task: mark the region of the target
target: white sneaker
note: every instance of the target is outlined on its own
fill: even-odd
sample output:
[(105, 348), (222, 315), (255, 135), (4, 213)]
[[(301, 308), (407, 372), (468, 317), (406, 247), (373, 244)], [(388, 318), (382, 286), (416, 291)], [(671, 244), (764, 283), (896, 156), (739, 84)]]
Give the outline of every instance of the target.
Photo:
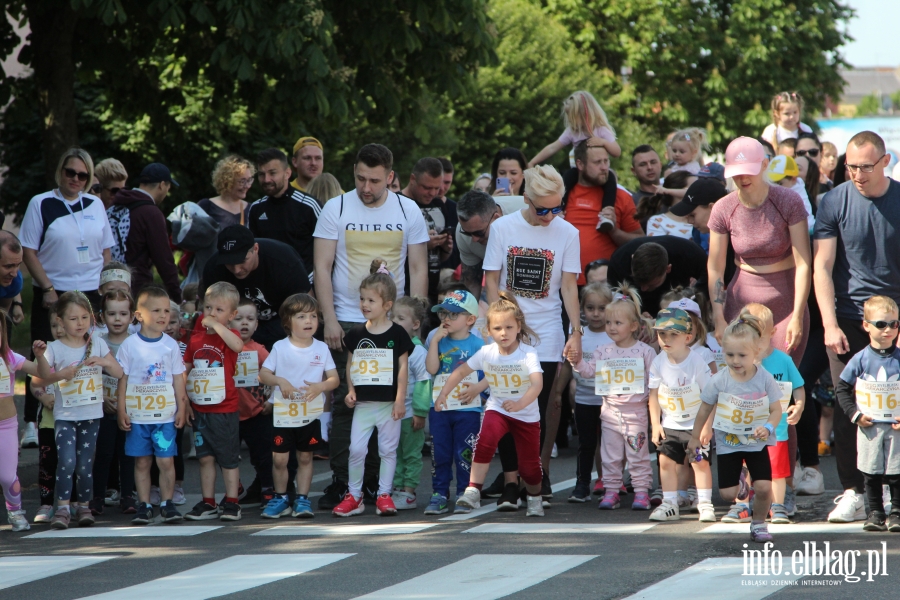
[(551, 458), (557, 458), (558, 456), (558, 450), (557, 445), (558, 444), (554, 443), (551, 453)]
[(467, 508), (474, 509), (480, 508), (481, 492), (476, 488), (470, 486), (466, 488), (464, 494), (456, 500), (456, 504)]
[(716, 522), (716, 516), (714, 506), (712, 503), (700, 503), (698, 506), (699, 518), (699, 522)]
[(794, 489), (797, 495), (818, 495), (824, 493), (824, 478), (820, 471), (812, 467), (804, 467), (799, 481), (795, 481)]
[(695, 494), (693, 497), (689, 496), (685, 498), (679, 494), (677, 504), (678, 502), (678, 508), (687, 512), (691, 512), (696, 511), (699, 504), (699, 500)]
[(176, 484), (174, 487), (172, 503), (176, 505), (184, 505), (186, 502), (186, 498), (183, 489), (183, 485)]
[(527, 504), (526, 517), (531, 517), (544, 516), (544, 510), (541, 496), (533, 496), (527, 495)]
[(661, 504), (653, 510), (649, 517), (649, 520), (662, 522), (667, 521), (680, 521), (680, 516), (679, 505), (664, 500)]
[(846, 523), (864, 520), (866, 517), (863, 496), (851, 489), (836, 497), (833, 502), (838, 506), (828, 515), (828, 521), (834, 523)]
[(160, 488), (157, 486), (151, 486), (149, 501), (150, 504), (154, 506), (159, 506), (161, 501)]
[(417, 496), (413, 493), (411, 494), (401, 490), (397, 490), (392, 493), (392, 500), (397, 510), (411, 510), (417, 508)]
[(34, 448), (38, 447), (38, 437), (35, 423), (29, 422), (25, 423), (25, 427), (21, 441), (21, 448)]
[(107, 489), (104, 501), (104, 506), (118, 506), (120, 502), (120, 494), (118, 490), (112, 489)]
[(16, 532), (30, 530), (30, 525), (25, 516), (25, 510), (17, 510), (13, 511), (8, 511), (8, 522), (12, 527), (12, 531)]
[(890, 514), (892, 507), (891, 494), (889, 485), (883, 484), (883, 491), (882, 502), (884, 506), (885, 514)]
[(49, 524), (54, 514), (54, 509), (52, 505), (41, 505), (33, 520), (33, 524)]

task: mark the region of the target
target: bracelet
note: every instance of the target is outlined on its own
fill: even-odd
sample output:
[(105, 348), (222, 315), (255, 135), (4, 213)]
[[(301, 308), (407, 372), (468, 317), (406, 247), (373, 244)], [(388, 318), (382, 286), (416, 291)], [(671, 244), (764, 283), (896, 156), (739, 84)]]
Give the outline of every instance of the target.
[(21, 307), (23, 306), (22, 302), (17, 301), (13, 301), (11, 304), (11, 306), (17, 306)]
[(766, 428), (770, 435), (772, 435), (774, 432), (774, 427), (768, 422), (764, 424), (765, 429)]
[(42, 288), (42, 292), (45, 293), (47, 293), (55, 290), (54, 286), (52, 284), (47, 288)]

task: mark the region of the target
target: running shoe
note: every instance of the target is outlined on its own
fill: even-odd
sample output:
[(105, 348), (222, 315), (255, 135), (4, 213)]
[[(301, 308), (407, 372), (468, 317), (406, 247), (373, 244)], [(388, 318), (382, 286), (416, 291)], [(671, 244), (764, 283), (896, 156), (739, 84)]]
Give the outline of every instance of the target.
[(150, 491), (150, 496), (149, 501), (151, 505), (155, 506), (159, 506), (161, 501), (161, 497), (160, 488), (157, 486), (151, 486)]
[(772, 542), (774, 538), (769, 532), (766, 522), (756, 523), (751, 524), (750, 531), (751, 540), (759, 543)]
[(153, 517), (153, 507), (149, 504), (144, 504), (136, 508), (136, 512), (134, 517), (131, 522), (136, 525), (146, 525), (150, 523)]
[(194, 506), (191, 511), (184, 515), (185, 519), (194, 521), (205, 520), (210, 520), (219, 518), (219, 514), (218, 507), (211, 505), (202, 500)]
[(33, 524), (46, 524), (50, 523), (54, 513), (52, 505), (41, 505), (33, 520)]
[(383, 516), (393, 516), (397, 514), (397, 509), (389, 493), (379, 494), (376, 500), (376, 515)]
[(57, 508), (51, 521), (51, 528), (62, 530), (68, 529), (71, 519), (70, 511), (68, 506)]
[(89, 506), (84, 506), (82, 505), (77, 508), (75, 517), (76, 516), (78, 523), (79, 527), (89, 527), (95, 524), (95, 519)]
[(415, 493), (410, 493), (400, 490), (392, 492), (392, 500), (397, 510), (411, 510), (417, 508), (417, 497)]
[(828, 517), (828, 521), (834, 523), (846, 523), (863, 520), (866, 516), (864, 505), (863, 496), (857, 493), (853, 489), (849, 489), (834, 499), (834, 502), (837, 506), (831, 512)]
[(882, 532), (887, 530), (888, 528), (886, 524), (886, 515), (882, 512), (873, 510), (869, 512), (868, 517), (865, 522), (863, 528), (865, 531)]
[(362, 498), (358, 499), (354, 498), (352, 494), (348, 492), (345, 495), (342, 501), (333, 509), (332, 514), (338, 517), (348, 517), (365, 513), (364, 512), (364, 504)]
[(8, 522), (12, 527), (12, 531), (15, 532), (30, 530), (30, 525), (27, 520), (25, 510), (22, 509), (18, 510), (8, 510)]
[[(424, 511), (424, 515), (438, 515), (445, 514), (449, 511), (447, 498), (439, 493), (434, 493), (431, 497), (428, 505)], [(456, 509), (460, 509), (459, 505)]]
[(796, 504), (796, 499), (794, 491), (790, 486), (786, 487), (784, 502), (785, 509), (788, 517), (792, 517), (796, 515), (797, 511)]
[(650, 510), (650, 500), (648, 492), (636, 492), (634, 498), (632, 505), (632, 510)]
[(731, 506), (729, 510), (721, 520), (724, 523), (747, 523), (751, 522), (751, 511), (748, 504), (740, 503), (736, 503)]
[(620, 508), (620, 494), (611, 490), (607, 490), (604, 495), (598, 506), (599, 510), (611, 510)]
[(595, 482), (591, 493), (595, 496), (604, 496), (605, 490), (602, 480), (598, 478)]
[(491, 485), (484, 487), (481, 493), (481, 497), (486, 498), (496, 498), (501, 496), (505, 490), (505, 485), (504, 473), (500, 472)]
[(520, 495), (517, 483), (510, 483), (505, 485), (503, 492), (497, 502), (497, 510), (501, 512), (513, 512), (518, 509), (520, 500)]
[(784, 504), (776, 503), (772, 503), (770, 510), (770, 519), (773, 524), (790, 524), (791, 522)]
[(314, 513), (311, 507), (310, 500), (305, 496), (298, 496), (294, 502), (291, 516), (294, 517), (307, 519), (314, 518)]
[(293, 512), (287, 495), (284, 495), (276, 495), (269, 502), (261, 514), (261, 518), (274, 519), (289, 515)]
[(701, 503), (698, 505), (699, 519), (697, 519), (701, 522), (716, 522), (716, 517), (714, 505), (711, 503)]
[(237, 521), (241, 519), (241, 508), (238, 503), (230, 502), (224, 502), (220, 505), (221, 513), (219, 517), (221, 521)]
[(887, 527), (889, 531), (894, 532), (900, 532), (900, 512), (893, 511), (888, 515), (887, 522)]
[(824, 477), (820, 471), (812, 467), (803, 467), (801, 473), (799, 482), (795, 480), (795, 491), (797, 495), (818, 495), (824, 493)]
[(182, 521), (183, 517), (175, 507), (175, 504), (171, 501), (165, 501), (160, 507), (160, 514), (164, 522), (169, 523), (174, 523)]
[(175, 484), (173, 494), (172, 503), (177, 506), (185, 505), (186, 501), (186, 498), (181, 484)]
[(104, 502), (106, 506), (114, 506), (119, 504), (120, 498), (120, 494), (118, 490), (112, 489), (107, 489), (105, 497)]
[(578, 482), (575, 486), (568, 498), (568, 502), (575, 503), (584, 503), (591, 497), (589, 483)]
[(680, 516), (679, 507), (674, 503), (664, 501), (652, 511), (648, 520), (661, 522), (670, 521), (680, 521)]
[(529, 496), (527, 498), (527, 506), (526, 517), (537, 517), (544, 516), (544, 509), (542, 499), (540, 496)]
[(317, 505), (320, 510), (332, 510), (341, 504), (348, 490), (347, 484), (342, 481), (333, 475), (332, 482), (325, 488), (324, 493), (318, 500)]
[(469, 486), (466, 489), (463, 495), (457, 498), (456, 502), (456, 506), (462, 506), (473, 510), (480, 508), (481, 492), (477, 488)]
[(136, 502), (134, 498), (130, 496), (122, 496), (120, 502), (120, 509), (123, 514), (135, 514), (137, 510)]

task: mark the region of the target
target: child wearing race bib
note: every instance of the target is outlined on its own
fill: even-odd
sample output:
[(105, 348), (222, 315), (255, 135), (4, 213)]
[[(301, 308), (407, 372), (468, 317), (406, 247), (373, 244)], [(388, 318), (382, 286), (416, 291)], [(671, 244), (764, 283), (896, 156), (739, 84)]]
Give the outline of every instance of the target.
[[(23, 371), (33, 377), (38, 375), (38, 368), (35, 363), (12, 351), (9, 346), (6, 328), (7, 322), (4, 313), (0, 318), (0, 393), (0, 482), (6, 502), (8, 521), (14, 531), (24, 531), (30, 529), (22, 504), (21, 486), (17, 474), (19, 448), (17, 412), (14, 401), (14, 384), (16, 371)], [(40, 342), (35, 342), (34, 347), (36, 353)]]
[[(53, 412), (55, 401), (55, 385), (45, 385), (38, 379), (31, 378), (25, 381), (31, 386), (32, 393), (40, 403), (38, 418), (39, 459), (38, 484), (40, 492), (40, 506), (32, 523), (37, 524), (49, 524), (54, 514), (54, 496), (57, 466), (58, 462), (54, 432), (55, 422)], [(61, 321), (52, 309), (49, 314), (52, 335), (54, 340), (58, 339), (65, 334)]]
[(135, 480), (138, 498), (137, 511), (131, 523), (138, 525), (147, 525), (153, 517), (153, 507), (150, 502), (151, 466), (155, 455), (159, 471), (160, 515), (165, 523), (181, 522), (182, 516), (172, 503), (176, 478), (174, 460), (177, 450), (176, 429), (184, 426), (188, 406), (184, 377), (185, 367), (177, 343), (164, 333), (170, 314), (170, 298), (163, 288), (153, 285), (143, 287), (137, 298), (136, 317), (142, 329), (121, 343), (116, 357), (124, 373), (120, 379), (117, 391), (117, 406), (119, 427), (125, 432), (125, 454), (134, 458)]
[[(103, 409), (104, 415), (100, 425), (93, 469), (94, 495), (90, 507), (95, 516), (102, 514), (106, 503), (115, 504), (117, 497), (121, 506), (136, 507), (133, 496), (134, 488), (134, 458), (126, 455), (124, 451), (126, 434), (118, 427), (117, 396), (118, 379), (103, 373)], [(130, 336), (129, 328), (134, 318), (134, 302), (130, 293), (119, 289), (114, 289), (103, 294), (101, 299), (100, 316), (107, 330), (99, 336), (106, 341), (113, 356), (117, 356), (120, 345)], [(122, 491), (110, 489), (108, 484), (110, 469), (114, 457), (118, 458), (120, 475), (116, 478), (119, 483)]]
[[(101, 368), (118, 379), (122, 376), (122, 370), (103, 339), (91, 334), (94, 327), (92, 307), (87, 297), (79, 291), (63, 293), (56, 304), (55, 313), (62, 323), (65, 334), (48, 345), (41, 341), (35, 341), (34, 347), (39, 377), (46, 383), (60, 382), (55, 388), (54, 414), (55, 418), (55, 438), (58, 458), (55, 490), (57, 497), (57, 509), (50, 524), (55, 529), (68, 529), (73, 510), (80, 526), (91, 526), (95, 521), (88, 504), (93, 497), (92, 469), (97, 438), (103, 413)], [(77, 503), (70, 504), (73, 487), (77, 479)]]
[[(460, 498), (469, 484), (472, 459), (481, 422), (481, 400), (472, 381), (483, 380), (483, 374), (472, 373), (469, 382), (461, 385), (455, 409), (438, 411), (432, 408), (429, 413), (429, 424), (432, 437), (432, 455), (433, 469), (432, 480), (433, 494), (424, 515), (438, 515), (447, 513), (450, 484), (453, 477), (453, 464), (456, 470), (456, 498)], [(471, 332), (478, 316), (478, 302), (472, 294), (463, 290), (457, 290), (448, 294), (440, 305), (433, 307), (432, 311), (438, 313), (441, 323), (432, 337), (427, 354), (426, 366), (429, 374), (436, 376), (435, 390), (440, 393), (451, 373), (479, 351), (484, 345), (484, 341)], [(468, 513), (472, 508), (457, 504), (454, 513)], [(515, 489), (516, 499), (518, 495), (518, 484), (512, 484)]]
[(697, 511), (701, 522), (712, 522), (716, 521), (712, 498), (712, 477), (710, 467), (710, 441), (712, 437), (711, 423), (707, 420), (701, 429), (701, 447), (699, 452), (688, 455), (687, 446), (697, 413), (701, 406), (700, 394), (711, 376), (710, 367), (699, 354), (690, 347), (694, 334), (691, 318), (685, 310), (669, 308), (659, 311), (654, 325), (662, 352), (654, 359), (649, 371), (649, 407), (653, 441), (658, 447), (660, 478), (664, 500), (649, 516), (652, 521), (680, 521), (680, 506), (693, 506), (685, 486), (681, 487), (678, 477), (678, 469), (688, 458), (696, 476), (698, 499)]
[(350, 452), (348, 461), (349, 489), (342, 501), (332, 510), (335, 516), (347, 517), (364, 513), (362, 487), (368, 443), (374, 429), (378, 429), (378, 450), (381, 461), (376, 509), (377, 515), (395, 515), (397, 510), (391, 496), (402, 424), (405, 414), (409, 364), (409, 355), (415, 347), (406, 330), (390, 320), (389, 314), (397, 298), (397, 288), (383, 259), (374, 259), (369, 274), (360, 284), (360, 308), (367, 321), (352, 328), (343, 339), (349, 355), (346, 370), (349, 375), (345, 405), (354, 409), (351, 428)]
[[(325, 407), (325, 394), (339, 387), (339, 377), (329, 349), (325, 343), (313, 338), (319, 323), (319, 308), (315, 298), (302, 293), (287, 297), (278, 310), (287, 338), (277, 341), (259, 369), (259, 382), (275, 388), (269, 399), (269, 406), (275, 409), (264, 412), (274, 423), (270, 439), (273, 466), (274, 494), (262, 511), (262, 517), (274, 519), (290, 514), (294, 517), (314, 518), (309, 496), (313, 472), (313, 451), (323, 436), (324, 426), (320, 420)], [(299, 461), (296, 476), (297, 495), (292, 509), (287, 493), (289, 453), (294, 451)]]
[[(238, 396), (234, 381), (238, 354), (243, 348), (243, 343), (237, 331), (229, 328), (230, 321), (236, 316), (240, 297), (238, 289), (228, 282), (217, 282), (207, 288), (203, 300), (202, 320), (190, 339), (183, 358), (186, 366), (187, 392), (191, 402), (187, 409), (188, 421), (193, 427), (195, 449), (200, 465), (202, 499), (184, 517), (189, 520), (206, 520), (219, 518), (226, 521), (240, 521), (242, 511), (238, 503), (240, 446)], [(214, 497), (217, 464), (222, 470), (226, 493), (221, 505), (221, 516)]]
[(694, 352), (698, 353), (711, 370), (711, 374), (715, 374), (719, 369), (715, 354), (708, 345), (708, 329), (702, 317), (701, 308), (695, 299), (696, 294), (692, 288), (683, 289), (679, 287), (664, 295), (662, 299), (660, 309), (679, 309), (688, 313), (692, 326), (692, 340), (689, 346)]
[[(100, 282), (98, 288), (98, 292), (102, 298), (108, 293), (117, 291), (126, 293), (132, 295), (131, 285), (132, 277), (131, 269), (126, 264), (116, 261), (111, 261), (103, 266), (100, 275)], [(99, 312), (95, 318), (97, 324), (96, 328), (99, 333), (107, 333), (108, 326), (102, 317), (104, 307), (101, 299), (101, 304)], [(128, 335), (133, 334), (139, 330), (139, 326), (130, 321), (126, 327)]]
[[(875, 296), (865, 301), (863, 327), (870, 337), (870, 345), (852, 357), (841, 374), (836, 386), (836, 395), (846, 415), (858, 426), (857, 445), (857, 468), (864, 474), (866, 495), (869, 503), (869, 513), (862, 529), (869, 531), (885, 531), (900, 532), (900, 413), (896, 399), (900, 393), (900, 350), (896, 346), (899, 326), (898, 307), (893, 299), (883, 296)], [(886, 516), (883, 498), (883, 484), (889, 485), (891, 498), (890, 514)]]
[(796, 432), (793, 433), (794, 443), (790, 442), (791, 430), (799, 421), (804, 408), (805, 400), (804, 380), (790, 356), (772, 346), (771, 339), (775, 332), (774, 315), (768, 307), (758, 303), (750, 303), (744, 307), (751, 314), (757, 317), (762, 323), (764, 328), (760, 342), (761, 351), (760, 360), (763, 368), (771, 374), (782, 389), (781, 403), (783, 412), (775, 433), (777, 445), (767, 447), (772, 469), (772, 488), (773, 502), (770, 512), (771, 522), (785, 524), (791, 522), (789, 518), (797, 513), (793, 489), (793, 468), (796, 455)]
[(715, 433), (719, 491), (724, 500), (731, 502), (739, 497), (746, 497), (749, 492), (740, 490), (742, 467), (745, 462), (752, 480), (755, 494), (752, 516), (747, 503), (736, 503), (722, 522), (750, 522), (751, 541), (760, 542), (773, 541), (765, 521), (771, 502), (771, 466), (769, 456), (764, 447), (775, 443), (774, 431), (781, 417), (781, 390), (773, 377), (762, 367), (755, 364), (759, 357), (763, 324), (746, 310), (737, 317), (723, 332), (723, 346), (728, 368), (715, 374), (701, 393), (702, 406), (696, 418), (688, 451), (693, 453), (702, 446), (701, 437), (703, 425), (714, 412), (713, 429)]
[(408, 510), (417, 508), (416, 488), (420, 479), (422, 467), (422, 452), (425, 436), (424, 428), (431, 402), (431, 377), (426, 369), (426, 360), (427, 352), (419, 337), (422, 323), (427, 319), (427, 300), (406, 296), (397, 300), (392, 313), (393, 321), (407, 331), (415, 347), (409, 357), (408, 365), (409, 369), (404, 418), (401, 422), (401, 434), (397, 452), (397, 464), (394, 477), (392, 499), (397, 510)]
[(468, 486), (462, 496), (457, 498), (456, 505), (470, 510), (480, 507), (481, 491), (494, 453), (501, 438), (508, 433), (512, 434), (515, 444), (520, 475), (525, 484), (527, 496), (527, 516), (544, 516), (541, 489), (543, 478), (540, 457), (540, 417), (537, 400), (543, 385), (543, 373), (536, 350), (526, 342), (538, 341), (536, 335), (525, 322), (524, 315), (513, 295), (500, 291), (500, 299), (490, 305), (487, 315), (487, 332), (492, 336), (494, 343), (483, 347), (451, 373), (435, 402), (435, 411), (440, 412), (447, 406), (449, 393), (467, 377), (476, 371), (483, 371), (490, 387), (490, 391), (476, 447)]
[(601, 429), (601, 456), (603, 468), (604, 495), (598, 506), (601, 510), (617, 509), (620, 505), (619, 491), (623, 483), (623, 464), (627, 461), (635, 493), (632, 510), (650, 510), (649, 488), (652, 482), (652, 473), (647, 442), (649, 393), (646, 383), (646, 376), (656, 355), (651, 346), (637, 340), (641, 325), (640, 298), (635, 289), (623, 284), (615, 293), (613, 301), (606, 308), (606, 333), (613, 342), (596, 348), (587, 362), (584, 358), (573, 368), (586, 379), (595, 378), (595, 391), (604, 397), (600, 413)]
[(244, 346), (238, 357), (236, 374), (233, 378), (238, 391), (240, 420), (239, 427), (240, 439), (247, 444), (251, 462), (256, 474), (254, 481), (247, 487), (240, 505), (245, 506), (267, 503), (274, 495), (272, 443), (272, 405), (267, 402), (263, 385), (259, 380), (259, 371), (269, 354), (268, 350), (261, 344), (251, 339), (258, 327), (258, 307), (251, 298), (242, 298), (239, 303), (237, 315), (231, 323), (231, 328), (238, 331)]
[[(579, 444), (576, 468), (576, 484), (568, 499), (569, 502), (583, 503), (590, 499), (591, 493), (590, 485), (592, 468), (595, 462), (600, 438), (600, 416), (602, 401), (602, 396), (596, 394), (593, 378), (584, 378), (580, 373), (574, 373), (574, 418), (578, 434)], [(588, 325), (582, 336), (582, 355), (592, 356), (596, 348), (613, 343), (605, 331), (606, 319), (606, 307), (613, 299), (611, 288), (605, 283), (588, 283), (581, 291), (581, 310)], [(564, 362), (554, 383), (553, 399), (561, 397), (562, 391), (568, 386), (573, 378), (573, 368), (568, 362)], [(602, 469), (598, 467), (598, 486), (602, 478)]]

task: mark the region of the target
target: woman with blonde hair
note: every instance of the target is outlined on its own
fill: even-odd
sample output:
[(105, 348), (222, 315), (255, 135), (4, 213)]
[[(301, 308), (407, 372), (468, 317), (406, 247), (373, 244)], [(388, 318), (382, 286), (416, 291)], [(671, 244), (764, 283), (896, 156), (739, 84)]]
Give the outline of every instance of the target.
[(306, 193), (314, 198), (319, 202), (320, 206), (324, 206), (327, 201), (342, 194), (342, 190), (340, 184), (336, 178), (331, 174), (326, 172), (314, 177), (307, 186)]
[(237, 155), (229, 155), (219, 161), (214, 168), (212, 175), (212, 182), (218, 195), (212, 198), (204, 198), (197, 203), (207, 214), (218, 222), (221, 230), (231, 225), (239, 225), (246, 226), (249, 221), (249, 203), (244, 200), (252, 184), (256, 168), (251, 162)]

